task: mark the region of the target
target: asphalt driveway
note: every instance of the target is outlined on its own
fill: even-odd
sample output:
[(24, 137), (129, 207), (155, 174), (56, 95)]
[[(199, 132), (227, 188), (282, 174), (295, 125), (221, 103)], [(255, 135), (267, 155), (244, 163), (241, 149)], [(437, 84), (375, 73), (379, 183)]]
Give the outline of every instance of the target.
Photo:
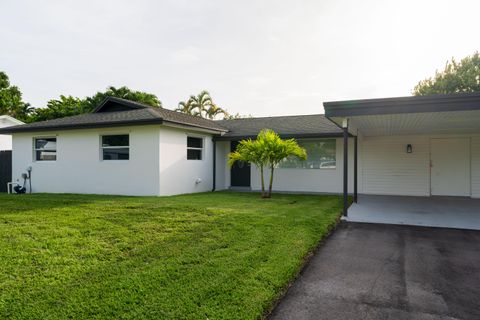
[(331, 320), (342, 319), (480, 319), (480, 231), (355, 223), (344, 223), (325, 243), (315, 255), (271, 315), (270, 319), (327, 319)]

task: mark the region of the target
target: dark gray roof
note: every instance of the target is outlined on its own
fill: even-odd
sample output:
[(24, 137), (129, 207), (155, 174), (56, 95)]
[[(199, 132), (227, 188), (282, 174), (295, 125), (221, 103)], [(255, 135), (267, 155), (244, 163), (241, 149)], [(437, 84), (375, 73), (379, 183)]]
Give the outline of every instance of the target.
[[(219, 122), (188, 115), (174, 111), (162, 108), (154, 108), (138, 103), (118, 98), (108, 97), (102, 103), (96, 110), (92, 113), (32, 123), (4, 128), (0, 129), (0, 133), (30, 132), (35, 131), (43, 131), (92, 128), (99, 127), (110, 127), (130, 125), (155, 124), (170, 123), (223, 132), (228, 131)], [(102, 111), (102, 108), (107, 109), (109, 105), (121, 105), (121, 111)]]
[(480, 110), (480, 92), (474, 93), (443, 94), (423, 96), (414, 96), (387, 98), (354, 100), (324, 102), (325, 113), (327, 117), (341, 117), (365, 115), (394, 114), (411, 113), (456, 111), (475, 110)]
[(314, 115), (285, 116), (269, 117), (249, 118), (217, 121), (220, 125), (230, 130), (225, 134), (217, 140), (230, 140), (256, 137), (259, 132), (263, 129), (271, 129), (278, 133), (283, 137), (330, 137), (342, 135), (342, 130), (322, 114)]
[(112, 97), (108, 97), (91, 113), (9, 127), (0, 129), (0, 133), (7, 133), (45, 131), (94, 128), (99, 127), (113, 127), (131, 125), (158, 124), (168, 123), (211, 130), (225, 134), (217, 138), (221, 140), (230, 140), (246, 138), (254, 138), (263, 129), (272, 129), (284, 137), (318, 137), (339, 136), (343, 133), (335, 124), (322, 115), (307, 115), (251, 118), (214, 121), (162, 108), (156, 108), (127, 100)]

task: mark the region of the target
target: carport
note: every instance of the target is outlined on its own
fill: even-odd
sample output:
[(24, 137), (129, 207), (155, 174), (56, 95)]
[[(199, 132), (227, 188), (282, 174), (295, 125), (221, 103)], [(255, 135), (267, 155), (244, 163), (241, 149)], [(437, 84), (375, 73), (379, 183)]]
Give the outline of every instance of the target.
[(437, 196), (427, 197), (397, 196), (371, 195), (360, 195), (358, 202), (353, 204), (349, 209), (348, 216), (348, 221), (358, 222), (409, 225), (463, 229), (480, 230), (480, 199), (474, 199), (462, 197), (441, 197)]
[[(480, 156), (480, 93), (460, 94), (328, 102), (324, 103), (326, 117), (342, 128), (344, 135), (343, 197), (344, 201), (343, 215), (345, 220), (354, 221), (473, 229), (480, 229)], [(353, 190), (348, 190), (348, 159), (354, 162)], [(354, 156), (349, 158), (348, 154), (349, 136), (354, 136)], [(354, 204), (349, 208), (349, 198), (352, 194)]]

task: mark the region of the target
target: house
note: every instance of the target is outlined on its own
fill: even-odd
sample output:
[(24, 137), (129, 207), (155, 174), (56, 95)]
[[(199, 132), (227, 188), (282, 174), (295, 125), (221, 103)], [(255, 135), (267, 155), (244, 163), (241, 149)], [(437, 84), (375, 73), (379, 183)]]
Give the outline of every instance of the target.
[[(7, 115), (0, 115), (0, 129), (3, 128), (19, 125), (23, 124), (23, 122), (12, 117)], [(0, 134), (0, 151), (11, 150), (12, 148), (12, 138), (10, 135)]]
[(13, 136), (12, 177), (14, 181), (19, 180), (27, 168), (31, 167), (32, 192), (111, 194), (130, 195), (167, 195), (207, 191), (212, 190), (213, 137), (225, 133), (226, 129), (216, 122), (161, 108), (154, 108), (130, 101), (111, 97), (104, 100), (92, 113), (11, 127), (0, 130)]
[(251, 190), (260, 190), (258, 170), (248, 164), (238, 164), (231, 168), (227, 167), (227, 155), (241, 139), (254, 138), (263, 127), (273, 129), (283, 137), (294, 137), (307, 149), (308, 161), (286, 160), (276, 171), (274, 187), (276, 191), (344, 194), (345, 200), (344, 214), (348, 214), (347, 195), (352, 193), (358, 202), (358, 195), (409, 196), (429, 197), (434, 196), (455, 196), (480, 199), (480, 94), (446, 95), (328, 102), (324, 103), (325, 115), (307, 115), (214, 121), (191, 116), (160, 108), (154, 108), (118, 98), (107, 98), (93, 113), (0, 129), (0, 133), (13, 134), (13, 180), (18, 179), (27, 167), (32, 167), (32, 188), (34, 192), (92, 193), (134, 195), (168, 195), (235, 188)]

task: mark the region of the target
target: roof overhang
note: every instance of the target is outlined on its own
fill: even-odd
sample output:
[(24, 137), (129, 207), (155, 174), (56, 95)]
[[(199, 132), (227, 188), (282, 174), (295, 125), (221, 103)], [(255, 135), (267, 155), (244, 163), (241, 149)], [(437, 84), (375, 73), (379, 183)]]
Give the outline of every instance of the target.
[(393, 98), (328, 102), (324, 103), (326, 117), (341, 127), (348, 119), (349, 132), (356, 135), (361, 134), (366, 136), (379, 135), (434, 134), (447, 134), (480, 133), (480, 93), (460, 94)]
[[(283, 139), (288, 139), (292, 138), (297, 139), (302, 139), (325, 138), (333, 138), (342, 137), (342, 133), (325, 133), (305, 134), (307, 133), (301, 134), (281, 134), (280, 132), (279, 136)], [(215, 137), (215, 140), (220, 141), (236, 141), (248, 139), (256, 139), (258, 135), (240, 135), (242, 136), (230, 135), (226, 134), (226, 135)]]
[(0, 128), (5, 126), (1, 124), (9, 123), (7, 125), (7, 126), (11, 126), (24, 124), (25, 123), (21, 121), (8, 115), (1, 115), (0, 118)]
[(4, 128), (0, 129), (0, 134), (9, 134), (27, 132), (45, 132), (49, 131), (70, 130), (76, 130), (98, 128), (102, 128), (121, 127), (125, 126), (146, 125), (159, 125), (163, 124), (162, 119), (149, 119), (147, 120), (123, 121), (100, 123), (96, 123), (78, 124), (74, 126), (70, 125), (61, 125), (44, 127), (40, 126), (30, 127), (17, 126)]

